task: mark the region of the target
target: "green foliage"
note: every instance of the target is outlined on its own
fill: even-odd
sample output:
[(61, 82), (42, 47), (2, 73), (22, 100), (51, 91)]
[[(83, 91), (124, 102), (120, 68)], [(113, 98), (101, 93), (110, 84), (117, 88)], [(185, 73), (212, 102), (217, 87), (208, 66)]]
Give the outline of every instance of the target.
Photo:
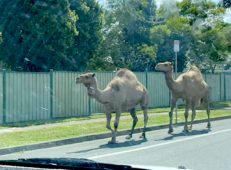
[[(68, 50), (74, 46), (74, 37), (78, 35), (78, 32), (75, 26), (76, 21), (78, 18), (74, 11), (69, 10), (70, 5), (68, 1), (69, 0), (46, 1), (42, 3), (42, 1), (21, 0), (17, 1), (11, 0), (4, 0), (0, 10), (1, 12), (1, 22), (3, 26), (2, 32), (3, 38), (2, 51), (5, 61), (11, 69), (22, 65), (23, 58), (27, 57), (38, 66), (42, 70), (46, 70), (50, 68), (59, 69), (64, 69), (64, 62), (66, 59)], [(11, 9), (10, 12), (7, 10)]]
[(138, 46), (136, 51), (137, 51), (135, 56), (134, 59), (134, 60), (131, 65), (131, 69), (134, 70), (140, 70), (144, 71), (147, 67), (148, 70), (150, 70), (152, 65), (155, 63), (156, 57), (156, 46), (149, 46), (145, 44), (144, 45)]
[[(204, 0), (200, 1), (190, 4), (198, 9), (202, 9), (205, 11), (199, 13), (193, 17), (193, 21), (196, 27), (192, 27), (192, 40), (190, 44), (189, 49), (186, 54), (189, 59), (189, 63), (194, 63), (203, 70), (211, 70), (214, 74), (217, 64), (225, 62), (228, 56), (228, 52), (227, 39), (224, 33), (224, 29), (226, 25), (223, 21), (222, 17), (225, 11), (224, 7), (217, 7), (214, 3), (209, 1)], [(178, 3), (178, 5), (183, 11), (187, 8), (185, 4), (189, 2), (189, 0)], [(199, 24), (195, 24), (196, 22), (203, 15), (202, 19)], [(182, 14), (188, 14), (186, 10), (186, 13)]]
[(157, 8), (156, 15), (159, 17), (163, 19), (167, 19), (172, 17), (175, 16), (173, 17), (179, 16), (179, 11), (176, 5), (176, 0), (170, 0), (172, 1), (166, 0), (164, 0), (160, 6), (158, 10)]
[[(142, 46), (150, 46), (152, 49), (150, 42), (150, 34), (149, 30), (154, 23), (156, 7), (155, 0), (141, 0), (143, 1), (135, 0), (127, 0), (115, 1), (109, 1), (109, 6), (111, 9), (108, 13), (105, 30), (105, 43), (102, 43), (106, 48), (103, 54), (98, 56), (103, 56), (103, 58), (111, 57), (113, 61), (114, 67), (126, 67), (131, 69), (135, 71), (144, 71), (147, 66), (153, 61), (156, 55), (145, 54), (145, 51), (141, 51)], [(139, 62), (144, 60), (144, 58), (148, 58), (144, 63)], [(142, 65), (146, 65), (145, 67)]]
[(91, 62), (94, 61), (93, 58), (96, 58), (98, 48), (100, 48), (99, 46), (103, 40), (103, 38), (102, 29), (105, 23), (104, 18), (104, 11), (95, 0), (76, 0), (71, 2), (71, 10), (74, 10), (79, 17), (79, 19), (76, 23), (76, 27), (79, 31), (79, 35), (75, 37), (74, 42), (75, 40), (75, 45), (73, 49), (70, 50), (69, 57), (71, 61), (71, 65), (69, 65), (69, 70), (83, 70), (87, 69), (87, 65), (91, 65)]
[(2, 53), (3, 51), (3, 61), (7, 63), (9, 68), (13, 69), (18, 66), (22, 66), (23, 58), (28, 57), (38, 67), (40, 71), (45, 71), (51, 68), (55, 70), (82, 70), (86, 68), (87, 62), (90, 58), (94, 56), (102, 39), (102, 29), (104, 22), (104, 15), (103, 10), (95, 0), (74, 0), (69, 3), (69, 0), (44, 1), (22, 0), (17, 1), (9, 0), (11, 1), (2, 0), (0, 6), (0, 20), (3, 36)]
[(158, 50), (157, 55), (157, 64), (158, 62), (169, 61), (174, 61), (175, 55), (175, 54), (173, 50), (173, 44), (174, 40), (179, 40), (180, 42), (180, 50), (178, 53), (178, 71), (182, 71), (185, 67), (187, 60), (187, 58), (185, 54), (188, 49), (188, 45), (190, 44), (191, 38), (191, 34), (190, 32), (191, 28), (189, 24), (189, 19), (179, 16), (175, 16), (177, 17), (170, 17), (166, 20), (164, 25), (160, 25), (152, 27), (150, 31), (151, 35), (152, 43), (157, 45)]
[(94, 0), (46, 0), (42, 1), (26, 0), (2, 0), (0, 3), (0, 29), (3, 33), (0, 37), (0, 62), (8, 64), (5, 66), (14, 69), (19, 66), (22, 66), (23, 58), (27, 57), (42, 70), (45, 71), (51, 68), (55, 70), (71, 70), (75, 71), (96, 70), (113, 70), (117, 67), (126, 67), (134, 71), (154, 70), (155, 63), (166, 61), (174, 61), (175, 55), (173, 48), (173, 40), (180, 40), (180, 52), (178, 52), (178, 71), (183, 71), (187, 64), (196, 64), (202, 69), (208, 70), (209, 69), (214, 70), (217, 64), (227, 62), (231, 51), (230, 25), (223, 22), (223, 16), (225, 9), (208, 0), (184, 0), (179, 2), (173, 1), (164, 1), (157, 10), (157, 8), (155, 0), (112, 0), (108, 1), (108, 7), (104, 9)]
[(211, 1), (207, 0), (184, 0), (182, 1), (177, 3), (177, 7), (179, 8), (180, 12), (180, 14), (190, 19), (190, 25), (192, 25), (199, 19), (205, 20), (205, 19), (214, 15), (217, 15), (224, 14), (225, 10), (225, 8), (221, 7), (217, 7), (215, 3)]
[(187, 55), (189, 56), (190, 60), (190, 62), (195, 63), (202, 69), (208, 70), (209, 69), (213, 71), (211, 72), (214, 72), (216, 65), (216, 64), (225, 62), (227, 58), (229, 53), (228, 54), (229, 47), (227, 43), (227, 38), (224, 33), (223, 29), (215, 27), (216, 28), (211, 28), (209, 29), (203, 28), (197, 31), (194, 36), (194, 40), (191, 45)]
[(226, 45), (228, 49), (228, 52), (231, 53), (231, 24), (229, 25), (226, 27), (225, 27), (223, 31), (224, 31), (224, 35), (225, 35), (227, 42), (226, 40)]
[(2, 33), (0, 31), (0, 59), (1, 65), (0, 63), (0, 68), (3, 68), (4, 66), (3, 62), (2, 61), (3, 58), (2, 53), (2, 45), (3, 41), (2, 37)]

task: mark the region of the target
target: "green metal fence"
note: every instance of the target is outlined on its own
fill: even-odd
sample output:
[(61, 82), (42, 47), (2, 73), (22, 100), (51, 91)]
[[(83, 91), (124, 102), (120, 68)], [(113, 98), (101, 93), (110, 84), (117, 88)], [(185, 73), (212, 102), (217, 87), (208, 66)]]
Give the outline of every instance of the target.
[[(13, 72), (0, 72), (0, 124), (28, 121), (32, 121), (56, 118), (78, 116), (87, 116), (93, 113), (101, 113), (105, 111), (102, 105), (93, 99), (90, 100), (87, 95), (86, 90), (82, 85), (75, 84), (75, 78), (82, 73), (74, 72), (60, 72), (52, 71), (49, 73), (14, 72)], [(170, 106), (170, 92), (166, 85), (163, 73), (149, 72), (136, 72), (137, 77), (142, 84), (146, 86), (149, 92), (149, 107), (151, 108), (165, 106)], [(231, 79), (231, 75), (219, 74), (221, 75), (204, 74), (204, 79), (212, 89), (211, 94), (211, 102), (218, 101), (231, 100)], [(109, 82), (114, 76), (115, 72), (96, 72), (96, 76), (98, 81), (98, 87), (103, 90)], [(183, 104), (183, 100), (179, 100), (178, 104)], [(141, 107), (137, 106), (137, 110)]]

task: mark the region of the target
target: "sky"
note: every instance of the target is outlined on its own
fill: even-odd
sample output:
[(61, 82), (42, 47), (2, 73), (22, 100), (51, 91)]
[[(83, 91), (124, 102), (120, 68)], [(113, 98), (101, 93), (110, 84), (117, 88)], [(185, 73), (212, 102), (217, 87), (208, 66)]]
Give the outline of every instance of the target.
[[(227, 9), (225, 14), (224, 17), (224, 21), (227, 22), (231, 23), (231, 8), (229, 9)], [(166, 1), (160, 0), (156, 0), (157, 7), (158, 6), (162, 3), (168, 1), (172, 1), (170, 0), (164, 0)], [(96, 1), (100, 1), (98, 2), (102, 5), (107, 3), (105, 2), (108, 0), (98, 0)], [(211, 0), (217, 4), (220, 0)], [(175, 0), (178, 1), (183, 1), (181, 0)]]

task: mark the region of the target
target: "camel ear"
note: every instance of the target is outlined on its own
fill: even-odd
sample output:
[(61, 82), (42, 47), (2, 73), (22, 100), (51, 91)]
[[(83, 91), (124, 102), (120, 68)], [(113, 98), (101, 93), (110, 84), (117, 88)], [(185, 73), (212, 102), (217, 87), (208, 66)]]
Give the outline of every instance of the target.
[(172, 65), (175, 63), (171, 62), (171, 66)]
[(92, 77), (95, 77), (95, 73), (94, 74), (93, 72)]

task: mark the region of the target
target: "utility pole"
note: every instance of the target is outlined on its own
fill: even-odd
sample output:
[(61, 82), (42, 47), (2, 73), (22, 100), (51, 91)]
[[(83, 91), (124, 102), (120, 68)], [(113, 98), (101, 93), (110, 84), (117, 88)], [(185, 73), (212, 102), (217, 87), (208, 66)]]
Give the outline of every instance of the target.
[[(179, 42), (180, 44), (179, 40), (174, 40), (174, 45), (175, 59), (175, 80), (177, 77), (177, 52), (179, 52)], [(178, 102), (176, 102), (175, 111), (175, 126), (177, 126), (177, 114)]]

